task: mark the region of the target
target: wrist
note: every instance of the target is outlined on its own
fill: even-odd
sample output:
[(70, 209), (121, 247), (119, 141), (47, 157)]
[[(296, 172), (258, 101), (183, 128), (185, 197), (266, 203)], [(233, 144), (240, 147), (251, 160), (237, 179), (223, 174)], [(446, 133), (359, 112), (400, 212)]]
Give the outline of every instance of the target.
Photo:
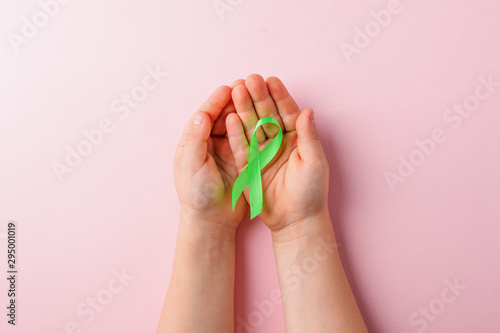
[(334, 234), (330, 215), (328, 209), (325, 209), (317, 214), (313, 215), (288, 223), (282, 228), (271, 230), (271, 232), (273, 243), (284, 243), (293, 242), (302, 239), (321, 236), (326, 234), (330, 235)]
[(188, 213), (187, 217), (185, 214), (181, 214), (179, 224), (179, 233), (185, 234), (191, 241), (196, 242), (208, 243), (209, 242), (220, 242), (218, 241), (227, 242), (234, 242), (237, 228), (223, 223), (200, 218)]

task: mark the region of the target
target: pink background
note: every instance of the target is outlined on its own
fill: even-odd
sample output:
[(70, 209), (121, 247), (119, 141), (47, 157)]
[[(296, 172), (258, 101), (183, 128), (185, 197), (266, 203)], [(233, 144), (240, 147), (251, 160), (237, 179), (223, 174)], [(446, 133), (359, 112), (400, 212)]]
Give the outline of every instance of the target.
[[(313, 107), (332, 172), (330, 206), (345, 268), (371, 332), (500, 332), (500, 285), (500, 187), (500, 88), (496, 88), (456, 130), (443, 117), (447, 110), (474, 94), (480, 76), (500, 81), (500, 2), (492, 0), (401, 1), (400, 10), (370, 43), (347, 61), (340, 47), (342, 42), (353, 44), (356, 27), (364, 28), (373, 18), (371, 12), (387, 9), (388, 1), (277, 1), (220, 0), (233, 8), (219, 17), (212, 1), (72, 1), (65, 5), (16, 52), (9, 39), (9, 33), (21, 34), (24, 16), (30, 20), (42, 10), (37, 1), (0, 1), (0, 221), (1, 277), (6, 272), (6, 230), (9, 219), (18, 223), (18, 325), (14, 328), (6, 324), (7, 282), (0, 278), (1, 332), (72, 332), (64, 327), (74, 322), (81, 332), (154, 332), (170, 277), (179, 210), (172, 175), (173, 154), (180, 135), (189, 117), (216, 87), (253, 73), (280, 76), (302, 108)], [(278, 284), (269, 232), (259, 219), (249, 222), (248, 217), (239, 230), (237, 252), (236, 317), (246, 321), (258, 302), (267, 299)], [(115, 127), (72, 172), (59, 181), (53, 169), (53, 162), (64, 163), (67, 145), (74, 148), (85, 139), (81, 131), (94, 129), (107, 117)], [(403, 183), (397, 183), (393, 192), (384, 177), (385, 172), (397, 172), (400, 155), (407, 159), (419, 147), (413, 142), (430, 137), (435, 128), (441, 128), (447, 137)], [(141, 84), (149, 66), (170, 74), (123, 120), (112, 110), (112, 102)], [(107, 296), (114, 270), (133, 276), (93, 318), (76, 311), (90, 297)], [(278, 308), (253, 332), (284, 332), (282, 308)], [(450, 303), (439, 309), (441, 291), (454, 279), (467, 287)], [(432, 304), (439, 313), (424, 326), (410, 323), (411, 315)]]

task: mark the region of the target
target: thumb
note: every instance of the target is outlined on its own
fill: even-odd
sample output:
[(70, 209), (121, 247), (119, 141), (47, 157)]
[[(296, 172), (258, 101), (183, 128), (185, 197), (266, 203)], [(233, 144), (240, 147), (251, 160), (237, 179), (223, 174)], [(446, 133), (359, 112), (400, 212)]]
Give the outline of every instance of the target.
[(296, 123), (297, 141), (297, 147), (300, 158), (309, 162), (315, 162), (322, 161), (325, 157), (321, 144), (319, 140), (319, 136), (315, 124), (313, 110), (309, 108), (307, 108), (300, 113)]
[(198, 111), (191, 118), (185, 128), (177, 149), (178, 156), (177, 157), (183, 165), (188, 166), (194, 170), (198, 170), (202, 166), (206, 159), (207, 155), (207, 141), (210, 136), (212, 126), (210, 118), (206, 112)]

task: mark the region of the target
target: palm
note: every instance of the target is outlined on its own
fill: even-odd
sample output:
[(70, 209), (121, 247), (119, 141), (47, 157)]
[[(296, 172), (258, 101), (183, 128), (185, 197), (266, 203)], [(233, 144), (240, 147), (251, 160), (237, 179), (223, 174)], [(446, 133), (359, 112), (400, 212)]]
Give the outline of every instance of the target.
[(292, 153), (296, 148), (296, 133), (286, 133), (282, 145), (283, 145), (281, 153), (274, 164), (271, 165), (267, 170), (263, 170), (262, 176), (263, 196), (264, 201), (263, 210), (260, 216), (267, 225), (272, 229), (280, 227), (278, 216), (284, 216), (288, 212), (293, 209), (293, 205), (297, 200), (297, 195), (301, 193), (296, 189), (296, 180), (300, 180), (300, 175), (296, 165), (290, 159)]
[(236, 164), (230, 149), (229, 142), (226, 137), (215, 137), (213, 136), (209, 138), (207, 148), (208, 151), (206, 164), (208, 173), (204, 176), (206, 181), (206, 194), (211, 200), (211, 205), (216, 211), (214, 217), (227, 223), (237, 226), (242, 219), (248, 205), (244, 204), (239, 204), (233, 213), (232, 208), (232, 197), (231, 188), (238, 175)]
[[(300, 161), (297, 155), (296, 132), (285, 133), (283, 140), (282, 146), (278, 154), (268, 167), (264, 168), (262, 175), (263, 197), (264, 202), (261, 217), (268, 227), (272, 230), (278, 229), (307, 217), (305, 213), (314, 208), (319, 200), (320, 192), (316, 192), (311, 190), (318, 181), (315, 173), (308, 170), (309, 166)], [(245, 190), (245, 198), (249, 201), (248, 190)], [(267, 145), (272, 139), (267, 139), (263, 146)], [(281, 218), (284, 216), (288, 216), (286, 221)]]

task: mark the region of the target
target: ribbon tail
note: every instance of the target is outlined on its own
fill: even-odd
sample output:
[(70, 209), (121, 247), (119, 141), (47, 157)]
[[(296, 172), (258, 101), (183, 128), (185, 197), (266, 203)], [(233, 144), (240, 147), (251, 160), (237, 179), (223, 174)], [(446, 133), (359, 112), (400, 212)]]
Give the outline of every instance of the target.
[(255, 161), (250, 165), (252, 166), (249, 170), (253, 176), (249, 183), (250, 210), (251, 218), (252, 219), (257, 216), (262, 212), (263, 208), (263, 195), (261, 175), (260, 170), (261, 170), (260, 165), (260, 160), (258, 156), (253, 160)]
[(232, 207), (233, 213), (235, 208), (235, 207), (239, 197), (240, 197), (246, 187), (248, 183), (248, 167), (246, 167), (236, 180), (233, 186), (232, 193)]
[(251, 219), (260, 214), (262, 210), (262, 202), (263, 198), (262, 191), (261, 171), (261, 167), (258, 144), (256, 135), (255, 134), (252, 136), (249, 149), (248, 162), (249, 186), (250, 211), (251, 215)]

